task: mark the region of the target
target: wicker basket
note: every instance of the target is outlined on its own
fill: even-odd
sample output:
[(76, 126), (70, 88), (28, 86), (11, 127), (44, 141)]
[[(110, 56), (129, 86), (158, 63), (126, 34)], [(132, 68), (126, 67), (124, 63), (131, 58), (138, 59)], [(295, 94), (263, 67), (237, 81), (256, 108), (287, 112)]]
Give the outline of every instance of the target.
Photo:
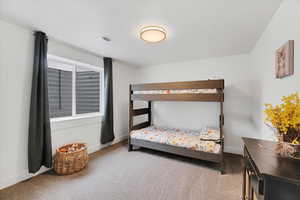
[[(54, 161), (54, 168), (55, 172), (61, 175), (63, 175), (72, 174), (81, 170), (86, 166), (88, 162), (88, 158), (87, 147), (85, 143), (73, 143), (75, 144), (71, 144), (65, 145), (57, 149)], [(72, 149), (72, 151), (65, 151), (69, 149)]]

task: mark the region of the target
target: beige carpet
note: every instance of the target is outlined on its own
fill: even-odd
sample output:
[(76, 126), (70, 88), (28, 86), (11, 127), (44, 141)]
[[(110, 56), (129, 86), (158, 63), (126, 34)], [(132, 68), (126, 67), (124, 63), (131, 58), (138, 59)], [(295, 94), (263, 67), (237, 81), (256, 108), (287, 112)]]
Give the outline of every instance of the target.
[(100, 152), (94, 153), (91, 157), (88, 168), (76, 174), (67, 176), (58, 176), (51, 172), (36, 177), (6, 189), (0, 191), (0, 199), (3, 200), (238, 200), (241, 196), (241, 189), (242, 179), (240, 166), (241, 164), (241, 158), (230, 155), (226, 156), (226, 175), (221, 175), (216, 165), (206, 162), (189, 159), (149, 150), (140, 150), (128, 153), (125, 145), (117, 145)]

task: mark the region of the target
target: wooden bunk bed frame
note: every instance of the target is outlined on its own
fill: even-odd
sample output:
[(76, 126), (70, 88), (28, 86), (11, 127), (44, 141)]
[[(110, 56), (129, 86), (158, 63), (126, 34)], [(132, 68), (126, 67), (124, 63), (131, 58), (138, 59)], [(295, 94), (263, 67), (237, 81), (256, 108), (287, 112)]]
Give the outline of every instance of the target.
[[(224, 174), (224, 135), (223, 131), (224, 121), (223, 107), (224, 97), (224, 79), (220, 80), (201, 80), (197, 81), (175, 82), (156, 83), (142, 84), (134, 84), (130, 85), (129, 92), (129, 131), (145, 128), (151, 125), (151, 101), (188, 101), (211, 102), (218, 102), (220, 106), (219, 124), (220, 132), (220, 141), (221, 149), (219, 154), (206, 152), (190, 150), (182, 147), (178, 147), (165, 144), (156, 143), (154, 142), (131, 138), (129, 134), (128, 143), (128, 151), (133, 151), (133, 146), (138, 147), (143, 147), (188, 157), (198, 159), (205, 160), (220, 164), (220, 168), (221, 174)], [(183, 89), (217, 89), (217, 93), (192, 93), (186, 94), (135, 94), (134, 91), (163, 90), (180, 90)], [(148, 114), (148, 120), (144, 122), (133, 126), (133, 117)], [(148, 108), (134, 109), (134, 101), (148, 101)]]

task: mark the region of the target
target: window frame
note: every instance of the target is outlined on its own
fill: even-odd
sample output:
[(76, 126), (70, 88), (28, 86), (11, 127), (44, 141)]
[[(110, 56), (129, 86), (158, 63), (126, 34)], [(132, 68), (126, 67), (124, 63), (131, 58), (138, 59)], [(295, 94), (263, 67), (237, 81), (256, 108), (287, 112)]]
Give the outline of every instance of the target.
[[(50, 122), (69, 120), (77, 119), (94, 117), (98, 117), (103, 116), (104, 101), (104, 97), (103, 93), (104, 89), (104, 68), (100, 66), (96, 66), (65, 58), (49, 54), (47, 54), (47, 58), (48, 68), (60, 69), (64, 69), (69, 68), (72, 72), (72, 116), (56, 117), (50, 118)], [(99, 98), (100, 102), (99, 108), (100, 112), (85, 113), (81, 114), (76, 114), (76, 68), (78, 67), (84, 67), (100, 73), (100, 77), (102, 78), (99, 79), (100, 85), (100, 90), (99, 94), (100, 94)], [(56, 64), (61, 66), (55, 66)]]

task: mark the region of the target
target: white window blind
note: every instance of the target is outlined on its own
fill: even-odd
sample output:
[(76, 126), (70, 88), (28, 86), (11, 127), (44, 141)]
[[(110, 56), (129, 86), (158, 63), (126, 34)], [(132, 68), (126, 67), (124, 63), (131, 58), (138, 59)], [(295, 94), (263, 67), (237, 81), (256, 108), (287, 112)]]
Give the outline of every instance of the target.
[(76, 114), (82, 114), (89, 113), (100, 112), (100, 95), (101, 77), (99, 72), (92, 71), (89, 69), (82, 69), (82, 67), (78, 67), (76, 73)]
[(48, 88), (49, 104), (50, 118), (58, 117), (71, 116), (72, 114), (72, 71), (61, 70), (59, 69), (48, 68)]
[(65, 117), (85, 115), (99, 113), (101, 112), (101, 100), (102, 98), (101, 93), (103, 86), (102, 82), (103, 72), (102, 68), (93, 66), (86, 64), (61, 58), (50, 56), (48, 56), (48, 88), (49, 104), (50, 118)]

